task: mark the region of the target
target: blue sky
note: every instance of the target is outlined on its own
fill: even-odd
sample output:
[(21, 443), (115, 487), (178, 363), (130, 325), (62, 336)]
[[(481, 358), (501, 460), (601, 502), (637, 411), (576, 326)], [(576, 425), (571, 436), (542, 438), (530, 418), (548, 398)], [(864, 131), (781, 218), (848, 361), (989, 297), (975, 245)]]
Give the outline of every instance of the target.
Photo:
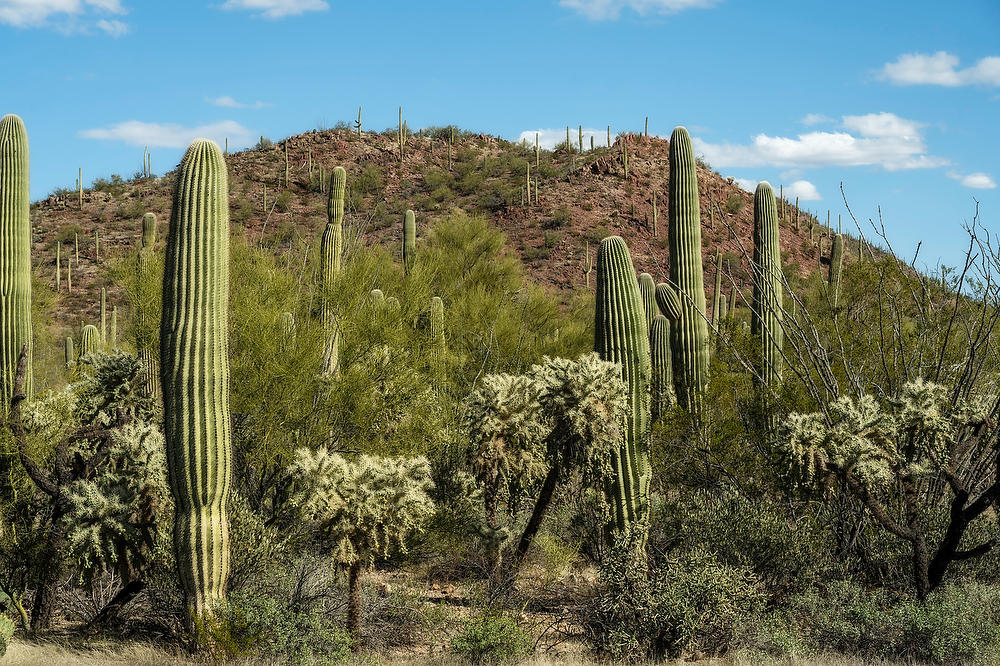
[(354, 117), (362, 104), (366, 128), (394, 126), (400, 104), (411, 128), (452, 123), (517, 140), (523, 131), (557, 140), (567, 124), (596, 130), (639, 130), (648, 114), (651, 133), (667, 136), (676, 124), (689, 127), (697, 149), (718, 171), (748, 184), (765, 179), (801, 196), (803, 208), (845, 214), (839, 186), (842, 181), (852, 207), (863, 221), (881, 211), (895, 246), (907, 254), (923, 239), (922, 261), (957, 263), (965, 241), (960, 225), (971, 218), (977, 198), (982, 222), (996, 232), (1000, 223), (1000, 4), (995, 0), (964, 0), (944, 11), (939, 1), (807, 3), (799, 0), (507, 0), (502, 3), (299, 0), (0, 0), (0, 54), (9, 65), (3, 79), (0, 112), (21, 114), (27, 124), (32, 151), (32, 196), (39, 199), (58, 186), (72, 186), (81, 165), (85, 182), (114, 173), (128, 175), (141, 169), (143, 146), (149, 144), (155, 173), (174, 167), (188, 141), (195, 136), (229, 137), (231, 147), (248, 146), (261, 134), (275, 139)]

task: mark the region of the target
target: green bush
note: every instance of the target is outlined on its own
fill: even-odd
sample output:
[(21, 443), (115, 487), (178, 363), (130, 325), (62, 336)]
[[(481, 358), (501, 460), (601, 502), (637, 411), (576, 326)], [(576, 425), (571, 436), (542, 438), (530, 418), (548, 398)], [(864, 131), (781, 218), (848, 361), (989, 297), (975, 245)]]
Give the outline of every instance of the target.
[(648, 576), (631, 559), (615, 554), (607, 558), (601, 570), (605, 588), (595, 601), (584, 622), (588, 635), (597, 650), (614, 658), (631, 661), (677, 657), (699, 651), (709, 654), (724, 654), (739, 646), (750, 627), (755, 625), (765, 600), (760, 585), (751, 572), (743, 568), (720, 564), (714, 556), (704, 551), (694, 551), (685, 555), (651, 563)]
[(287, 190), (283, 190), (275, 199), (275, 209), (280, 212), (289, 212), (291, 201), (291, 192)]
[(304, 664), (334, 664), (346, 662), (351, 654), (351, 638), (343, 629), (333, 625), (326, 616), (317, 610), (302, 611), (288, 606), (269, 596), (258, 594), (238, 594), (232, 595), (210, 618), (198, 623), (196, 628), (201, 642), (210, 647), (213, 657), (220, 660), (236, 660), (250, 657), (280, 659), (281, 663)]
[(0, 657), (4, 656), (9, 645), (10, 641), (15, 629), (14, 623), (6, 615), (0, 615)]
[(516, 623), (511, 617), (500, 614), (486, 614), (466, 622), (461, 630), (452, 641), (451, 648), (454, 653), (475, 664), (498, 664), (515, 663), (530, 654), (532, 650), (532, 642), (529, 634)]

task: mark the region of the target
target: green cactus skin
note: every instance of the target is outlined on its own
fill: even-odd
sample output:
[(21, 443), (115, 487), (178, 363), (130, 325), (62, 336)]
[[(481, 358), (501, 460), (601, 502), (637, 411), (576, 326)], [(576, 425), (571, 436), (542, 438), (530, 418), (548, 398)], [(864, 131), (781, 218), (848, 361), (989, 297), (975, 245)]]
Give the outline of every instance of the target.
[(654, 317), (659, 314), (657, 306), (655, 294), (656, 284), (650, 273), (643, 273), (638, 276), (638, 283), (641, 299), (643, 305), (644, 315), (647, 325), (647, 331), (651, 330)]
[(593, 258), (589, 250), (589, 241), (585, 241), (585, 256), (583, 266), (583, 270), (585, 277), (585, 285), (588, 290), (590, 287), (590, 277), (593, 267)]
[(73, 338), (69, 336), (67, 336), (64, 343), (65, 361), (66, 367), (70, 368), (74, 367), (75, 363), (74, 347)]
[(737, 290), (734, 285), (731, 290), (729, 295), (729, 299), (728, 316), (731, 318), (735, 317), (736, 310), (737, 306)]
[(0, 414), (6, 414), (11, 401), (16, 370), (22, 347), (28, 345), (27, 371), (24, 390), (26, 395), (31, 395), (33, 353), (31, 311), (32, 298), (31, 283), (31, 230), (29, 212), (29, 147), (26, 129), (20, 117), (12, 114), (0, 119), (0, 277), (0, 379), (3, 391), (0, 401)]
[(680, 320), (671, 327), (671, 346), (673, 357), (673, 375), (677, 398), (683, 408), (696, 414), (699, 410), (700, 399), (708, 379), (709, 353), (708, 325), (705, 318), (706, 304), (702, 263), (699, 198), (695, 156), (689, 134), (684, 127), (676, 127), (672, 134), (669, 145), (669, 221), (668, 240), (670, 256), (670, 280), (677, 288), (681, 306)]
[(660, 312), (671, 322), (676, 322), (680, 320), (682, 315), (682, 308), (680, 298), (677, 293), (672, 287), (665, 283), (661, 283), (656, 286), (656, 299)]
[(650, 331), (651, 367), (651, 412), (654, 422), (667, 409), (671, 406), (673, 390), (672, 383), (672, 362), (670, 350), (670, 324), (667, 318), (661, 314), (655, 314)]
[(629, 251), (623, 239), (614, 235), (602, 240), (597, 256), (597, 288), (595, 314), (595, 350), (603, 360), (620, 364), (623, 382), (628, 386), (630, 410), (621, 445), (614, 458), (615, 479), (609, 487), (609, 501), (612, 507), (615, 527), (622, 531), (638, 528), (640, 536), (648, 527), (651, 468), (649, 452), (650, 417), (650, 385), (651, 367), (649, 341), (640, 293)]
[(229, 291), (229, 219), (227, 170), (221, 150), (211, 140), (197, 139), (189, 146), (179, 166), (166, 246), (161, 327), (161, 384), (164, 400), (164, 431), (170, 483), (175, 502), (174, 547), (191, 620), (208, 612), (224, 597), (229, 570), (229, 531), (227, 508), (232, 475), (228, 345)]
[(112, 310), (109, 333), (109, 341), (108, 345), (111, 350), (117, 349), (117, 321), (118, 315), (117, 306), (113, 306)]
[(416, 235), (415, 213), (411, 210), (407, 210), (404, 216), (402, 254), (404, 267), (406, 274), (410, 273), (414, 265), (416, 253), (415, 249)]
[(56, 269), (56, 287), (57, 293), (61, 288), (61, 242), (57, 241)]
[(106, 303), (107, 297), (106, 288), (102, 287), (101, 291), (100, 306), (100, 332), (102, 344), (106, 344), (107, 338), (107, 330)]
[(754, 282), (752, 323), (751, 332), (761, 337), (762, 352), (761, 361), (761, 372), (765, 386), (780, 381), (783, 367), (782, 350), (783, 345), (782, 310), (783, 294), (778, 217), (773, 189), (766, 181), (757, 185), (754, 197)]
[(370, 291), (369, 296), (370, 303), (375, 311), (380, 311), (385, 305), (386, 300), (384, 293), (381, 289), (375, 288)]
[(385, 311), (392, 316), (398, 316), (401, 310), (401, 304), (398, 298), (391, 296), (385, 299)]
[(90, 354), (97, 352), (100, 348), (101, 344), (100, 339), (100, 332), (96, 326), (89, 324), (84, 326), (81, 332), (80, 355), (81, 359)]
[(329, 181), (327, 209), (328, 220), (321, 239), (321, 251), (320, 282), (322, 294), (321, 305), (321, 318), (327, 337), (324, 353), (323, 374), (329, 376), (336, 374), (339, 367), (339, 331), (335, 321), (335, 315), (330, 304), (330, 296), (342, 266), (344, 204), (346, 188), (346, 170), (342, 167), (338, 166), (333, 168)]
[(442, 299), (437, 296), (433, 296), (430, 302), (430, 332), (435, 345), (441, 353), (446, 350), (446, 345), (444, 323), (444, 304)]
[(158, 396), (158, 371), (154, 347), (155, 341), (144, 333), (149, 331), (149, 315), (145, 310), (147, 299), (145, 291), (151, 281), (151, 258), (156, 242), (157, 218), (154, 213), (148, 212), (142, 217), (140, 247), (136, 262), (137, 284), (144, 292), (139, 294), (135, 316), (136, 348), (143, 370), (143, 393), (154, 398)]
[(721, 322), (722, 301), (723, 303), (722, 284), (721, 255), (721, 250), (717, 250), (715, 256), (715, 281), (713, 299), (713, 325), (717, 332)]
[(840, 286), (843, 261), (843, 235), (839, 233), (833, 237), (830, 260), (828, 279), (828, 284), (833, 290), (832, 300), (834, 308), (838, 307)]
[(728, 315), (727, 304), (727, 300), (724, 293), (722, 296), (719, 301), (719, 315), (717, 327), (722, 326), (726, 320)]

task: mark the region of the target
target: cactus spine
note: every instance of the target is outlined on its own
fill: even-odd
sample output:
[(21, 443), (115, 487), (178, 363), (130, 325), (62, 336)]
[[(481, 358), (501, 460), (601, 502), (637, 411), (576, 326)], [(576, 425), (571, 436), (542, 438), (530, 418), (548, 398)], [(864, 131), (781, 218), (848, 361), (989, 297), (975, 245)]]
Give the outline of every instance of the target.
[(708, 330), (705, 314), (706, 307), (702, 261), (699, 199), (695, 157), (689, 134), (684, 127), (676, 127), (672, 134), (669, 146), (669, 222), (668, 237), (670, 256), (670, 279), (679, 292), (680, 314), (679, 320), (671, 326), (671, 348), (673, 356), (673, 376), (678, 401), (682, 407), (696, 413), (699, 407), (701, 394), (707, 382), (709, 361)]
[(117, 306), (113, 306), (112, 310), (109, 333), (109, 343), (108, 345), (111, 350), (117, 349), (117, 319), (118, 315)]
[(339, 332), (330, 300), (333, 288), (341, 269), (343, 238), (343, 227), (344, 203), (346, 187), (346, 170), (342, 167), (338, 166), (333, 169), (330, 177), (327, 208), (328, 220), (321, 239), (321, 256), (320, 275), (322, 324), (327, 335), (323, 369), (324, 374), (331, 375), (336, 373), (339, 365)]
[(437, 296), (433, 296), (430, 302), (430, 331), (435, 345), (441, 353), (446, 350), (446, 344), (444, 326), (444, 307), (443, 300)]
[(24, 394), (31, 396), (32, 381), (31, 260), (31, 232), (29, 212), (29, 148), (26, 130), (21, 117), (11, 114), (0, 119), (0, 277), (0, 379), (3, 385), (0, 414), (7, 414), (11, 400), (18, 360), (23, 347), (27, 344), (28, 352)]
[(648, 333), (651, 329), (654, 317), (659, 313), (657, 308), (655, 294), (656, 284), (650, 273), (641, 273), (638, 278), (638, 283)]
[(66, 336), (64, 345), (65, 363), (67, 368), (72, 368), (75, 364), (74, 345), (72, 336)]
[(166, 248), (161, 329), (161, 383), (164, 399), (164, 430), (170, 483), (175, 502), (174, 544), (177, 563), (191, 619), (210, 612), (214, 604), (224, 598), (229, 569), (229, 532), (227, 508), (232, 473), (228, 346), (229, 252), (229, 222), (227, 169), (220, 148), (211, 140), (197, 139), (189, 146), (179, 166)]
[(829, 285), (833, 290), (833, 304), (834, 308), (838, 307), (843, 259), (843, 237), (840, 232), (833, 237), (830, 260), (828, 280)]
[(752, 326), (752, 333), (761, 337), (762, 352), (761, 361), (761, 372), (765, 386), (780, 381), (783, 367), (782, 350), (783, 344), (782, 311), (783, 293), (778, 218), (773, 189), (766, 181), (757, 185), (754, 197), (754, 280)]
[(410, 274), (415, 261), (415, 242), (416, 234), (415, 215), (412, 210), (407, 210), (404, 215), (403, 232), (402, 255), (405, 273)]
[(651, 367), (651, 414), (654, 421), (672, 404), (672, 364), (670, 350), (670, 323), (664, 315), (657, 313), (653, 318), (650, 331)]
[(82, 359), (89, 354), (96, 353), (100, 348), (101, 344), (99, 331), (96, 326), (89, 324), (84, 326), (81, 332), (80, 357)]
[(597, 259), (597, 289), (595, 313), (595, 350), (603, 360), (621, 364), (622, 378), (628, 389), (629, 414), (620, 448), (614, 455), (615, 480), (611, 483), (610, 498), (616, 527), (623, 532), (635, 530), (641, 540), (648, 526), (649, 507), (648, 498), (651, 470), (649, 452), (650, 384), (651, 366), (648, 334), (638, 285), (629, 251), (623, 239), (613, 235), (602, 240)]
[(154, 278), (152, 274), (151, 259), (156, 240), (157, 220), (155, 213), (148, 212), (143, 216), (141, 226), (141, 243), (136, 262), (137, 280), (135, 319), (136, 350), (143, 369), (143, 390), (148, 396), (156, 397), (158, 393), (158, 374), (155, 350), (155, 337), (152, 330), (155, 324), (151, 319), (148, 307), (155, 297), (151, 292)]

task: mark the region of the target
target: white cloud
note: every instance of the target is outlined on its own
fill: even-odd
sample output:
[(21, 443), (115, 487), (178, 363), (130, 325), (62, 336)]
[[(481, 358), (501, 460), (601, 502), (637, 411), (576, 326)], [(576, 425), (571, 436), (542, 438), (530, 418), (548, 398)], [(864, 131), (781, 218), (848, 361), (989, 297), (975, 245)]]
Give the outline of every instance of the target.
[(221, 7), (225, 9), (248, 10), (257, 12), (262, 16), (271, 19), (276, 19), (292, 15), (298, 15), (308, 11), (324, 11), (329, 9), (328, 3), (324, 0), (227, 0)]
[(733, 178), (734, 182), (743, 190), (750, 193), (754, 193), (756, 189), (757, 183), (755, 180), (746, 178)]
[(878, 166), (891, 171), (906, 169), (931, 168), (946, 165), (948, 160), (928, 155), (920, 124), (888, 113), (879, 113), (860, 116), (844, 116), (841, 121), (845, 131), (817, 131), (801, 134), (794, 138), (757, 134), (749, 145), (726, 143), (710, 143), (698, 138), (693, 139), (694, 149), (715, 167), (748, 167), (769, 166), (783, 168), (814, 168), (832, 166)]
[(810, 126), (818, 124), (827, 124), (834, 123), (835, 119), (825, 115), (816, 113), (808, 113), (800, 122), (805, 125)]
[(790, 185), (784, 188), (785, 196), (786, 200), (793, 200), (797, 198), (803, 201), (812, 201), (821, 200), (822, 198), (814, 184), (805, 180), (797, 180)]
[(28, 27), (48, 25), (54, 20), (55, 26), (65, 31), (72, 31), (81, 27), (77, 24), (92, 9), (102, 13), (117, 14), (124, 14), (125, 10), (119, 0), (0, 0), (0, 23), (17, 27)]
[[(529, 146), (534, 146), (536, 132), (538, 136), (539, 145), (542, 149), (549, 150), (566, 141), (566, 127), (558, 129), (540, 129), (523, 131), (517, 138), (517, 142), (526, 141)], [(607, 147), (607, 129), (595, 129), (583, 128), (584, 151), (590, 150), (590, 138), (594, 137), (594, 147)], [(578, 146), (579, 136), (579, 127), (570, 128), (570, 140), (574, 147)], [(616, 138), (612, 136), (612, 143)]]
[(642, 16), (653, 14), (666, 15), (694, 8), (707, 8), (717, 4), (721, 0), (559, 0), (560, 5), (577, 11), (592, 20), (605, 20), (618, 18), (624, 9), (629, 9)]
[(183, 148), (196, 138), (211, 138), (221, 145), (228, 136), (231, 145), (246, 145), (254, 139), (249, 129), (234, 121), (228, 120), (192, 127), (188, 127), (171, 123), (151, 123), (133, 120), (116, 124), (109, 127), (84, 130), (78, 133), (81, 138), (119, 141), (135, 146), (141, 146), (173, 148)]
[(121, 21), (114, 19), (110, 20), (102, 19), (96, 22), (96, 27), (114, 37), (118, 37), (127, 33), (129, 29), (128, 25)]
[(944, 51), (940, 51), (933, 54), (903, 54), (895, 61), (884, 65), (880, 73), (880, 77), (898, 85), (936, 85), (950, 87), (969, 85), (977, 85), (1000, 86), (1000, 56), (984, 57), (970, 67), (959, 69), (959, 57)]
[(987, 173), (979, 172), (965, 175), (952, 171), (947, 175), (951, 178), (958, 181), (964, 186), (973, 189), (993, 189), (997, 187), (996, 183)]
[(229, 108), (238, 108), (242, 109), (247, 108), (259, 109), (272, 105), (258, 100), (252, 103), (242, 103), (230, 96), (222, 96), (215, 98), (211, 98), (206, 101), (215, 106)]

